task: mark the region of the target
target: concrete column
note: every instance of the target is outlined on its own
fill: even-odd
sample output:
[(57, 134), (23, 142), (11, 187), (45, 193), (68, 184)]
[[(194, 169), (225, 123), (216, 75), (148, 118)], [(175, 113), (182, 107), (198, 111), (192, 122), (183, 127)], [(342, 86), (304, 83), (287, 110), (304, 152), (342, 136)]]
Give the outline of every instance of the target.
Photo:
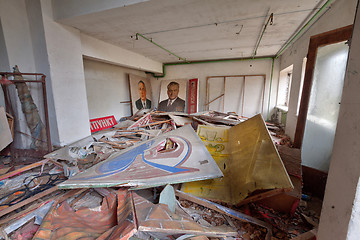
[[(360, 173), (360, 110), (360, 45), (360, 11), (357, 9), (356, 17), (349, 55), (340, 109), (333, 150), (321, 216), (318, 234), (318, 240), (339, 239), (345, 239), (352, 240), (359, 239), (359, 235), (355, 231), (359, 232), (360, 218), (358, 211), (359, 199), (354, 197), (357, 195), (357, 189)], [(351, 217), (352, 213), (357, 213)]]
[(67, 144), (90, 135), (90, 127), (84, 73), (80, 34), (80, 31), (73, 28), (65, 26), (54, 21), (53, 16), (52, 1), (45, 0), (41, 0), (41, 6), (48, 59), (50, 67), (50, 73), (52, 92), (58, 130), (58, 144), (62, 145)]

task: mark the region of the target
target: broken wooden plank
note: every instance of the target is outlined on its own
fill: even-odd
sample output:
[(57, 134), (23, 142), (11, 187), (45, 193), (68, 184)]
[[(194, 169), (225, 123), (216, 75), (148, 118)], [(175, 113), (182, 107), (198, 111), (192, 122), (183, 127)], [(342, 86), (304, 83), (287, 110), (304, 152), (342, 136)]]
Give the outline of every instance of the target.
[(49, 199), (51, 200), (45, 201), (47, 202), (42, 202), (34, 204), (23, 211), (20, 212), (13, 215), (2, 220), (0, 220), (0, 226), (4, 224), (8, 223), (14, 219), (17, 219), (23, 216), (40, 207), (53, 200)]
[(205, 121), (206, 120), (203, 120), (193, 116), (192, 118), (197, 121), (205, 125), (210, 126), (215, 126), (215, 125)]
[[(137, 129), (130, 130), (124, 129), (120, 129), (116, 131), (116, 135), (117, 133), (126, 132), (142, 132), (145, 130)], [(113, 129), (117, 129), (119, 128), (115, 128)]]
[(120, 141), (111, 141), (111, 142), (119, 144), (121, 144), (126, 143), (124, 144), (135, 143), (140, 141), (142, 140), (138, 139), (134, 140), (136, 139), (132, 140)]
[(32, 202), (36, 200), (54, 192), (58, 190), (57, 186), (55, 186), (51, 188), (37, 194), (25, 200), (11, 206), (1, 211), (0, 212), (0, 217), (1, 217), (15, 210)]
[(157, 125), (170, 122), (173, 120), (170, 119), (168, 120), (160, 121), (151, 123), (144, 125), (136, 126), (139, 128), (145, 128), (145, 127)]
[(253, 195), (253, 196), (248, 197), (240, 202), (236, 204), (236, 206), (240, 206), (248, 203), (257, 201), (273, 196), (277, 195), (281, 193), (290, 192), (294, 189), (292, 188), (282, 188), (280, 189), (275, 189), (269, 190), (265, 192)]
[(19, 169), (13, 171), (9, 173), (5, 174), (1, 176), (0, 177), (0, 181), (1, 181), (8, 178), (29, 170), (42, 165), (48, 162), (48, 159), (47, 159), (40, 161), (23, 167)]
[(244, 221), (258, 225), (267, 229), (266, 240), (270, 240), (272, 234), (271, 225), (269, 224), (247, 215), (231, 209), (223, 206), (219, 204), (214, 203), (205, 199), (200, 198), (187, 193), (181, 192), (183, 191), (176, 190), (175, 192), (176, 196), (177, 196), (183, 199), (190, 201), (208, 208), (221, 213), (242, 221)]
[(77, 194), (81, 194), (81, 193), (86, 191), (88, 189), (77, 189), (75, 190), (67, 191), (66, 193), (62, 193), (62, 194), (52, 197), (46, 201), (33, 204), (23, 211), (22, 211), (11, 216), (0, 221), (0, 226), (3, 224), (7, 223), (14, 219), (16, 219), (27, 214), (32, 211), (36, 209), (53, 200), (55, 200), (56, 203), (61, 202), (65, 200), (73, 195)]
[(292, 240), (316, 240), (317, 229), (314, 229), (299, 235), (293, 238), (290, 239)]
[(141, 132), (137, 132), (135, 133), (129, 133), (119, 134), (112, 136), (115, 138), (123, 137), (127, 137), (131, 136), (134, 137), (132, 136), (139, 134), (143, 134)]
[(4, 167), (0, 169), (0, 176), (7, 173), (8, 171), (13, 170), (13, 166), (9, 167)]
[(67, 192), (56, 199), (56, 203), (60, 203), (69, 198), (70, 197), (71, 197), (75, 195), (80, 194), (88, 190), (88, 189), (83, 188), (85, 189), (76, 189), (68, 191)]
[(100, 139), (99, 141), (110, 145), (114, 147), (114, 148), (123, 149), (128, 148), (128, 145), (118, 144), (111, 141), (107, 141), (107, 140)]
[(64, 166), (55, 160), (53, 159), (48, 159), (50, 162), (59, 167), (64, 168)]
[(89, 192), (88, 190), (90, 189), (81, 189), (86, 191), (81, 191), (80, 193), (80, 191), (77, 193), (75, 194), (80, 194), (72, 200), (69, 204), (70, 207), (74, 207), (72, 206), (77, 202)]

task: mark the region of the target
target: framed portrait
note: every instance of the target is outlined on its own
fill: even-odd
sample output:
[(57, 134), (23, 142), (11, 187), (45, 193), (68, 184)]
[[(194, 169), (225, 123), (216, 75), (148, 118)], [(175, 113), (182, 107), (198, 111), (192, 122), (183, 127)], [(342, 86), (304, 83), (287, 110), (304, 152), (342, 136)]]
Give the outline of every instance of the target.
[(159, 101), (158, 108), (159, 111), (172, 112), (186, 112), (186, 108), (187, 104), (186, 102), (187, 96), (187, 84), (188, 80), (186, 79), (181, 79), (179, 80), (163, 80), (161, 81)]
[(152, 97), (150, 80), (146, 78), (131, 74), (129, 74), (130, 97), (131, 98), (132, 112), (134, 114), (140, 110), (148, 110), (153, 108), (153, 102)]

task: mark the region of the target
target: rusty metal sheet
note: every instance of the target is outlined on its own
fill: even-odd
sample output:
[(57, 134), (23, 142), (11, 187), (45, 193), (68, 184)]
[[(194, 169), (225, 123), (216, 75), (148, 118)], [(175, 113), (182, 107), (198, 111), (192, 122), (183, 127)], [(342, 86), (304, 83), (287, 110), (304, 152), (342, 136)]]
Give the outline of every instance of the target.
[(106, 187), (115, 186), (129, 186), (137, 189), (163, 185), (187, 182), (222, 177), (223, 175), (212, 157), (200, 139), (189, 125), (167, 133), (127, 149), (119, 153), (115, 153), (106, 160), (90, 168), (57, 186), (61, 188)]
[(135, 213), (138, 225), (138, 231), (145, 232), (167, 233), (172, 235), (175, 234), (189, 234), (210, 236), (214, 237), (227, 236), (237, 236), (237, 231), (229, 227), (204, 227), (194, 221), (190, 218), (186, 218), (176, 213), (171, 212), (167, 205), (163, 204), (154, 204), (134, 193), (133, 196), (134, 205), (135, 209)]
[(230, 128), (203, 126), (199, 126), (198, 133), (202, 140), (224, 174), (224, 178), (183, 184), (181, 190), (199, 197), (215, 200), (220, 200), (232, 204), (237, 204), (243, 200), (251, 193), (257, 190), (284, 189), (294, 188), (269, 134), (264, 121), (260, 114), (248, 120)]

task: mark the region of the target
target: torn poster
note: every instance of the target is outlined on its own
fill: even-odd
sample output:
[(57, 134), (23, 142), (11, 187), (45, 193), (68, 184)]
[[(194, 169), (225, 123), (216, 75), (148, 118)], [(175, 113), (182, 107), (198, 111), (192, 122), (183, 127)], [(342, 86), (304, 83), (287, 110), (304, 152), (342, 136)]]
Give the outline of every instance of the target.
[(238, 204), (256, 190), (289, 189), (294, 188), (266, 127), (265, 123), (260, 113), (248, 120), (230, 128), (225, 128), (205, 126), (200, 126), (198, 130), (199, 135), (208, 149), (223, 172), (225, 178), (206, 181), (187, 183), (182, 185), (182, 191), (201, 197), (212, 200), (220, 200), (234, 205)]
[(212, 157), (200, 139), (189, 125), (183, 127), (129, 148), (119, 153), (113, 154), (106, 160), (90, 168), (57, 186), (61, 188), (106, 187), (117, 186), (129, 186), (135, 189), (147, 188), (169, 184), (173, 184), (222, 177), (223, 175)]

